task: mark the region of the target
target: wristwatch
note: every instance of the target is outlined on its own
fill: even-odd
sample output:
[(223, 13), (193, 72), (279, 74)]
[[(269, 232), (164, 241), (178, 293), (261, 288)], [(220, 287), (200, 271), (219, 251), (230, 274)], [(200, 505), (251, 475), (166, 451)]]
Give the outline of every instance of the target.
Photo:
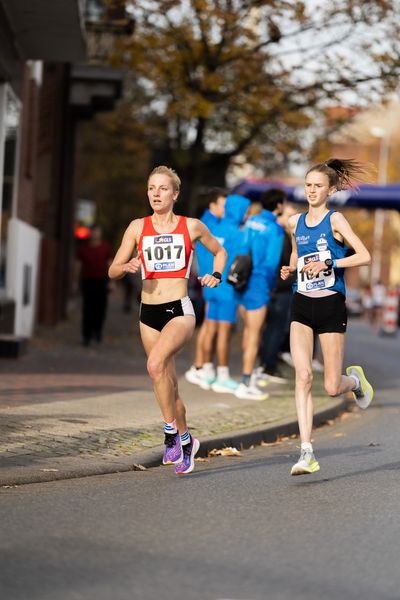
[(216, 271), (212, 273), (212, 276), (217, 279), (218, 279), (220, 283), (222, 279), (222, 274), (219, 272)]
[(328, 268), (332, 268), (334, 263), (333, 264), (333, 260), (329, 258), (325, 259), (325, 264)]

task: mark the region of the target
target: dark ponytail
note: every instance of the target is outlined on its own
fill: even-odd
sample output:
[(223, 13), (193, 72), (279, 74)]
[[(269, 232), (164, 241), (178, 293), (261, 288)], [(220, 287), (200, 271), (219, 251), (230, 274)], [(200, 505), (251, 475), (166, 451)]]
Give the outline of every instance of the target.
[(307, 174), (316, 171), (326, 174), (328, 178), (330, 187), (335, 187), (339, 190), (354, 186), (356, 182), (366, 181), (371, 170), (370, 166), (359, 162), (353, 159), (345, 159), (331, 158), (326, 161), (315, 165), (308, 170)]

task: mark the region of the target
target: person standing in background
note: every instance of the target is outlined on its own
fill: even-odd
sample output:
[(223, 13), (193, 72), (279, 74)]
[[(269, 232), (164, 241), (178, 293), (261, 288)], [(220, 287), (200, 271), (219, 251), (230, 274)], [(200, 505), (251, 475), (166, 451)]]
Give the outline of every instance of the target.
[[(185, 376), (186, 380), (193, 384), (199, 385), (204, 389), (210, 389), (210, 385), (216, 380), (216, 373), (213, 360), (216, 330), (211, 327), (206, 317), (198, 330), (196, 338), (194, 364), (186, 371)], [(226, 193), (222, 188), (216, 187), (210, 189), (207, 195), (208, 207), (204, 212), (200, 220), (209, 230), (214, 236), (217, 227), (224, 216), (224, 208), (226, 200)], [(195, 259), (197, 263), (197, 269), (198, 273), (205, 273), (212, 270), (213, 258), (212, 254), (201, 244), (196, 244)], [(207, 303), (209, 299), (210, 288), (205, 287), (202, 290), (204, 300), (206, 304), (206, 315), (207, 313)]]
[(80, 247), (78, 251), (77, 258), (80, 264), (80, 272), (79, 276), (82, 295), (82, 342), (84, 346), (89, 346), (92, 340), (101, 342), (107, 307), (108, 281), (108, 269), (112, 260), (112, 253), (110, 245), (106, 242), (102, 240), (102, 230), (100, 226), (96, 225), (91, 228), (91, 234), (88, 243)]
[(208, 290), (208, 299), (206, 317), (209, 333), (206, 337), (205, 342), (206, 358), (212, 355), (213, 338), (216, 337), (217, 372), (217, 377), (210, 387), (213, 391), (221, 393), (235, 393), (239, 384), (231, 378), (229, 367), (230, 344), (232, 329), (237, 319), (237, 303), (234, 288), (227, 281), (227, 274), (241, 244), (241, 240), (244, 236), (241, 226), (245, 219), (250, 204), (250, 200), (240, 195), (229, 195), (226, 200), (225, 207), (225, 215), (216, 228), (214, 234), (227, 253), (227, 263), (222, 275), (221, 284), (216, 288)]
[(286, 197), (283, 191), (279, 189), (270, 189), (261, 196), (260, 201), (263, 207), (262, 211), (246, 221), (244, 229), (246, 240), (246, 251), (251, 255), (252, 263), (252, 270), (245, 291), (236, 294), (244, 325), (242, 347), (243, 351), (242, 368), (242, 381), (235, 393), (239, 399), (264, 400), (269, 396), (253, 384), (254, 380), (252, 376), (259, 349), (260, 341), (269, 302), (271, 289), (274, 285), (280, 258), (284, 234), (283, 228), (277, 223), (277, 217), (282, 213)]
[[(271, 299), (268, 308), (266, 327), (264, 328), (260, 350), (260, 358), (261, 366), (258, 371), (259, 375), (267, 380), (278, 383), (284, 383), (288, 380), (278, 367), (279, 353), (286, 336), (289, 334), (290, 326), (290, 310), (292, 298), (292, 283), (289, 279), (283, 280), (277, 274), (276, 284), (271, 294)], [(292, 248), (291, 233), (288, 222), (290, 217), (297, 212), (296, 208), (286, 203), (282, 213), (276, 221), (283, 227), (285, 232), (280, 261), (279, 270), (281, 266), (289, 264)]]

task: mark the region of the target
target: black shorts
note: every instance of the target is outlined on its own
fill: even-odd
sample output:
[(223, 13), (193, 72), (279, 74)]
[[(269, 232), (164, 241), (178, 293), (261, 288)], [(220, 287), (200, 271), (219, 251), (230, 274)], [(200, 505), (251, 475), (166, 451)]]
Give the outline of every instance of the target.
[(337, 293), (322, 297), (311, 297), (297, 292), (293, 295), (291, 310), (291, 322), (295, 321), (303, 324), (309, 327), (317, 334), (336, 332), (337, 333), (345, 333), (347, 326), (347, 311), (345, 302), (345, 298), (341, 293)]
[(159, 304), (145, 304), (141, 303), (139, 316), (140, 322), (156, 330), (161, 331), (166, 324), (174, 318), (180, 316), (187, 316), (187, 315), (195, 317), (193, 306), (190, 298), (187, 296), (183, 298), (175, 301)]

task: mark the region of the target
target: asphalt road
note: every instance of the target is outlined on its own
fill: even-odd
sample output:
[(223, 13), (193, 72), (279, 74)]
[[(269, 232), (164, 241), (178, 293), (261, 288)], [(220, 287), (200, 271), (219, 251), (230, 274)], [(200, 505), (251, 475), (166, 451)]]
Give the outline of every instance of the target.
[(366, 328), (354, 323), (349, 337), (348, 359), (366, 365), (377, 390), (375, 404), (365, 412), (355, 412), (316, 432), (314, 444), (322, 471), (312, 476), (290, 478), (289, 471), (298, 454), (298, 440), (288, 440), (272, 447), (255, 448), (236, 458), (216, 458), (197, 464), (196, 471), (186, 478), (177, 478), (169, 467), (137, 472), (0, 490), (1, 560), (0, 597), (4, 600), (155, 600), (159, 599), (212, 600), (357, 600), (398, 600), (400, 596), (400, 467), (399, 444), (400, 420), (400, 339), (373, 338)]

